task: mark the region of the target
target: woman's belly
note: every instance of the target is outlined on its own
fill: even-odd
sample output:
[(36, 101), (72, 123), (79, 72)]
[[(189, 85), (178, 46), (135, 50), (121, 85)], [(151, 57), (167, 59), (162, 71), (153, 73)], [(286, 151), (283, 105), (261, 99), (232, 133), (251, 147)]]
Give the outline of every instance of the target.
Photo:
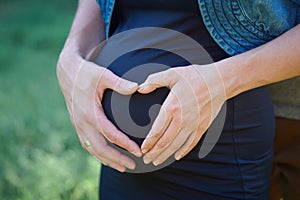
[[(155, 73), (166, 70), (173, 67), (178, 67), (187, 66), (191, 64), (205, 64), (212, 63), (213, 61), (206, 49), (199, 44), (199, 42), (185, 34), (170, 29), (154, 27), (144, 27), (128, 30), (114, 35), (104, 44), (96, 62), (98, 64), (109, 69), (118, 76), (128, 80), (136, 82), (139, 84), (143, 83), (149, 75)], [(118, 128), (140, 145), (150, 129), (159, 111), (160, 107), (169, 93), (169, 88), (163, 87), (148, 94), (140, 94), (137, 92), (132, 95), (126, 96), (118, 94), (111, 90), (106, 90), (103, 96), (102, 103), (107, 118)]]
[[(150, 129), (159, 111), (160, 107), (169, 93), (169, 89), (165, 87), (162, 87), (148, 94), (141, 94), (137, 92), (131, 95), (121, 95), (109, 89), (105, 91), (102, 101), (104, 111), (109, 120), (119, 129), (140, 145)], [(136, 82), (140, 84), (145, 81), (148, 75), (161, 71), (166, 70), (171, 67), (186, 66), (191, 64), (179, 56), (167, 51), (155, 49), (143, 49), (129, 52), (119, 57), (108, 66), (108, 69), (117, 75), (125, 79)]]

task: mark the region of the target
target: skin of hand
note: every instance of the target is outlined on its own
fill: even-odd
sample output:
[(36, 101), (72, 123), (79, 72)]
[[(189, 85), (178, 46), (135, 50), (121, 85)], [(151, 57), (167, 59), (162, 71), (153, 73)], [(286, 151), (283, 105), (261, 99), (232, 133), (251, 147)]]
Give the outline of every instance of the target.
[[(108, 145), (108, 141), (127, 150), (136, 156), (141, 157), (141, 151), (139, 146), (116, 128), (105, 116), (101, 103), (102, 96), (105, 89), (109, 88), (119, 93), (127, 95), (134, 93), (138, 88), (137, 83), (132, 82), (122, 79), (106, 69), (84, 59), (89, 52), (104, 39), (104, 23), (101, 18), (99, 8), (95, 1), (79, 1), (77, 12), (69, 35), (59, 58), (57, 66), (57, 75), (60, 86), (65, 99), (72, 123), (75, 128), (83, 148), (85, 149), (96, 158), (101, 161), (102, 164), (107, 165), (121, 172), (125, 172), (126, 168), (135, 169), (135, 162), (112, 147)], [(84, 142), (89, 141), (90, 145), (86, 146)]]
[[(100, 160), (103, 164), (108, 165), (120, 171), (125, 171), (125, 167), (131, 169), (135, 169), (135, 163), (129, 158), (107, 144), (107, 140), (112, 143), (117, 145), (127, 150), (137, 156), (141, 156), (141, 154), (139, 146), (116, 128), (105, 116), (101, 103), (102, 96), (106, 88), (109, 88), (121, 94), (128, 95), (134, 93), (138, 88), (138, 84), (120, 78), (108, 70), (88, 61), (82, 60), (80, 66), (77, 77), (74, 82), (70, 84), (70, 80), (67, 79), (66, 71), (63, 71), (64, 67), (58, 66), (57, 73), (59, 82), (66, 101), (67, 107), (71, 117), (71, 122), (75, 128), (83, 148)], [(84, 143), (85, 141), (89, 141), (91, 145), (87, 147)]]
[[(198, 142), (218, 112), (223, 102), (224, 101), (248, 90), (290, 78), (295, 77), (300, 75), (300, 25), (298, 25), (275, 39), (261, 46), (249, 51), (220, 61), (215, 63), (211, 66), (205, 67), (192, 65), (184, 68), (176, 68), (155, 74), (150, 75), (146, 81), (141, 85), (138, 91), (141, 93), (147, 93), (151, 92), (157, 88), (165, 86), (170, 87), (171, 91), (169, 95), (163, 104), (160, 112), (155, 121), (148, 135), (142, 145), (142, 152), (145, 154), (143, 158), (145, 163), (153, 162), (154, 165), (158, 165), (174, 154), (176, 159), (179, 160), (189, 152)], [(223, 94), (219, 95), (225, 90), (226, 99)], [(210, 72), (209, 67), (216, 70)], [(199, 123), (194, 122), (199, 119)]]
[(143, 153), (146, 153), (143, 159), (146, 164), (153, 162), (154, 165), (159, 165), (175, 153), (176, 161), (184, 156), (196, 145), (213, 120), (217, 115), (226, 99), (225, 91), (222, 80), (214, 64), (204, 66), (195, 65), (173, 68), (165, 71), (150, 75), (144, 83), (140, 86), (138, 91), (143, 94), (153, 92), (156, 88), (168, 86), (171, 91), (163, 104), (159, 113), (153, 125), (142, 146)]

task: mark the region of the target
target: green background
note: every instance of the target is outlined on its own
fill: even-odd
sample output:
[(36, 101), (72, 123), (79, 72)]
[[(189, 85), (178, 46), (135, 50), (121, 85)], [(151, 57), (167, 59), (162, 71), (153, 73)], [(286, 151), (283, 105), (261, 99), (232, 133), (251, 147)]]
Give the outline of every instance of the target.
[(71, 125), (63, 97), (59, 88), (56, 76), (56, 64), (59, 53), (67, 36), (77, 5), (77, 0), (51, 0), (47, 1), (35, 0), (0, 0), (0, 136), (0, 200), (14, 199), (31, 200), (36, 199), (43, 200), (49, 199), (53, 200), (66, 199), (97, 199), (100, 163), (82, 149), (75, 132)]

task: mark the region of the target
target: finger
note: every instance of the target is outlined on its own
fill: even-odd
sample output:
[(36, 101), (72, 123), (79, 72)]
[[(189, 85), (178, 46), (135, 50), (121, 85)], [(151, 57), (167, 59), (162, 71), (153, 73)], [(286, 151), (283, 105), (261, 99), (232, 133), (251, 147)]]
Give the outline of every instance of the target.
[(103, 159), (100, 161), (102, 165), (107, 166), (108, 166), (107, 161), (106, 161)]
[[(104, 160), (105, 163), (111, 166), (113, 165), (114, 166), (118, 165), (126, 167), (130, 169), (134, 169), (135, 167), (135, 163), (133, 160), (126, 156), (122, 154), (117, 150), (107, 144), (107, 142), (103, 136), (99, 133), (98, 133), (94, 130), (95, 131), (90, 131), (86, 132), (84, 136), (81, 136), (81, 142), (85, 149), (90, 153), (101, 161)], [(86, 146), (84, 142), (89, 141), (89, 146)]]
[[(209, 125), (210, 118), (208, 117), (201, 120), (201, 122), (202, 126), (198, 126), (197, 130), (193, 133), (184, 145), (180, 150), (176, 152), (175, 157), (176, 160), (179, 160), (191, 151), (197, 144), (207, 129), (208, 129)], [(205, 125), (208, 124), (207, 126)]]
[[(115, 169), (119, 171), (120, 172), (125, 172), (126, 168), (133, 170), (134, 170), (136, 165), (135, 164), (133, 161), (126, 161), (120, 162), (120, 160), (124, 158), (120, 157), (119, 156), (118, 161), (116, 161), (113, 159), (104, 157), (99, 155), (99, 153), (96, 153), (98, 152), (94, 150), (93, 152), (91, 149), (90, 154), (91, 154), (98, 160), (102, 163), (106, 164), (105, 165)], [(126, 163), (129, 162), (128, 164)]]
[(170, 124), (172, 119), (171, 116), (168, 116), (167, 112), (163, 111), (165, 109), (161, 109), (151, 128), (151, 129), (143, 142), (141, 146), (141, 150), (143, 154), (147, 153), (150, 149), (152, 149), (158, 139), (161, 138), (161, 137)]
[[(102, 165), (109, 166), (115, 169), (120, 172), (124, 172), (126, 169), (126, 167), (125, 166), (115, 162), (111, 160), (101, 156), (94, 150), (92, 146), (87, 147), (87, 146), (82, 143), (83, 148), (97, 160), (101, 162)], [(92, 145), (95, 146), (95, 144)]]
[(110, 142), (126, 150), (131, 153), (137, 157), (141, 157), (142, 153), (140, 147), (132, 140), (126, 135), (117, 129), (107, 118), (101, 106), (98, 104), (96, 109), (95, 109), (97, 120), (98, 127), (97, 127), (106, 139)]
[(177, 78), (175, 70), (169, 69), (164, 71), (152, 74), (148, 76), (144, 83), (139, 86), (138, 91), (139, 92), (143, 94), (149, 93), (153, 91), (158, 88), (163, 87), (170, 87), (170, 88), (174, 85), (177, 80)]
[(121, 165), (110, 160), (104, 158), (100, 158), (97, 156), (93, 155), (93, 157), (101, 162), (101, 164), (106, 165), (104, 166), (108, 166), (120, 172), (125, 172), (126, 168), (125, 166)]
[(188, 154), (196, 145), (199, 141), (202, 135), (196, 133), (198, 132), (196, 131), (192, 133), (189, 137), (186, 142), (175, 154), (175, 158), (176, 160), (180, 160), (180, 159)]
[(154, 159), (153, 163), (156, 167), (157, 166), (164, 162), (170, 157), (177, 151), (182, 147), (189, 137), (191, 133), (189, 133), (185, 130), (181, 130), (176, 137), (172, 142), (158, 157)]
[(134, 170), (136, 166), (135, 162), (132, 159), (121, 153), (119, 151), (108, 145), (100, 147), (99, 145), (96, 146), (91, 148), (94, 149), (94, 154), (92, 155), (100, 156), (98, 157), (104, 159), (109, 166), (111, 166), (118, 165), (123, 166), (129, 169)]
[(179, 107), (176, 101), (176, 99), (175, 95), (171, 92), (170, 92), (163, 104), (160, 110), (158, 115), (155, 120), (150, 130), (141, 147), (143, 153), (145, 153), (149, 151), (161, 137), (171, 122), (172, 118), (174, 115), (179, 109)]
[(170, 124), (166, 130), (163, 134), (163, 135), (157, 142), (151, 150), (146, 154), (145, 155), (143, 159), (144, 159), (144, 163), (147, 164), (153, 161), (154, 160), (170, 145), (177, 135), (180, 129), (181, 125), (181, 120), (177, 118), (173, 118)]
[(103, 85), (107, 88), (111, 89), (119, 93), (124, 95), (128, 95), (134, 93), (138, 88), (138, 84), (134, 82), (123, 79), (119, 77), (113, 73), (109, 70), (105, 69), (104, 73), (103, 73), (101, 82), (103, 82)]

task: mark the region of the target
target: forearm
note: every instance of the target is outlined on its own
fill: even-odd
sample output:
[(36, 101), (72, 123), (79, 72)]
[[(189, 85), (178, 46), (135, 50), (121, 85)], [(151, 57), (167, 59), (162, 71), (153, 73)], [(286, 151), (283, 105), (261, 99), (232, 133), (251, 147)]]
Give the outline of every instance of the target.
[(233, 97), (245, 91), (258, 87), (294, 77), (300, 75), (300, 24), (284, 34), (268, 43), (245, 53), (226, 59), (216, 63), (217, 67), (219, 70), (223, 79), (224, 84), (227, 96), (227, 98)]
[(100, 10), (95, 0), (79, 0), (78, 8), (68, 37), (62, 52), (62, 54), (74, 54), (72, 53), (79, 54), (83, 58), (98, 44), (105, 39), (105, 26), (100, 14)]
[(105, 35), (105, 27), (101, 17), (99, 7), (95, 1), (96, 0), (80, 0), (76, 14), (70, 32), (63, 49), (61, 52), (57, 65), (57, 70), (56, 70), (58, 79), (66, 100), (66, 102), (72, 102), (72, 91), (74, 87), (74, 83), (83, 63), (86, 56), (92, 49), (104, 39)]
[(57, 76), (63, 91), (69, 91), (72, 87), (83, 61), (90, 51), (95, 47), (103, 40), (105, 39), (105, 26), (100, 14), (100, 10), (95, 0), (80, 0), (76, 14), (68, 37), (66, 41), (63, 49), (60, 54), (57, 66)]

